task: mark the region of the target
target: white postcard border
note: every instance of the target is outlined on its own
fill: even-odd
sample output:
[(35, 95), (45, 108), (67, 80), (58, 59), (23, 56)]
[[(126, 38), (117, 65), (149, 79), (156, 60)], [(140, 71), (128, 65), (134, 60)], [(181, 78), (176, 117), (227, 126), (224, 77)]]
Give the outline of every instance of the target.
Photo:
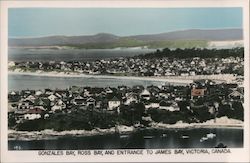
[[(19, 1), (0, 1), (1, 27), (1, 43), (0, 47), (1, 53), (1, 104), (1, 158), (2, 162), (67, 162), (71, 161), (78, 162), (95, 162), (99, 161), (106, 162), (184, 162), (239, 162), (249, 162), (249, 130), (250, 126), (249, 119), (249, 99), (250, 95), (249, 90), (249, 0), (204, 0), (200, 1), (196, 0), (178, 0), (174, 1), (168, 0), (142, 0), (138, 1), (124, 0), (108, 1), (104, 0), (84, 1)], [(8, 8), (18, 8), (21, 7), (36, 7), (69, 8), (90, 8), (94, 7), (96, 8), (100, 7), (105, 8), (138, 8), (145, 7), (151, 8), (158, 7), (156, 8), (185, 7), (243, 7), (243, 21), (245, 56), (244, 70), (245, 74), (244, 81), (245, 90), (244, 98), (245, 96), (244, 111), (244, 148), (240, 149), (237, 148), (231, 149), (232, 154), (213, 154), (207, 155), (203, 154), (183, 155), (161, 155), (155, 156), (144, 154), (143, 156), (139, 155), (133, 155), (93, 156), (95, 155), (87, 156), (65, 156), (67, 155), (59, 156), (39, 156), (37, 151), (8, 151), (7, 122), (7, 111), (8, 103), (7, 98), (8, 78), (8, 72), (7, 68), (8, 58)]]

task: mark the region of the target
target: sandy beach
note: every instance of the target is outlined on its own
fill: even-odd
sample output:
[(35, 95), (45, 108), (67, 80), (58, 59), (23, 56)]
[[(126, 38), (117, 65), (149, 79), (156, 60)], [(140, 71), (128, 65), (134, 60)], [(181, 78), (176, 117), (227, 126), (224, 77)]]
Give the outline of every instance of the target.
[(127, 76), (123, 76), (105, 75), (99, 75), (83, 74), (71, 72), (70, 73), (58, 72), (54, 71), (50, 72), (19, 72), (9, 71), (9, 74), (17, 75), (21, 75), (38, 76), (54, 77), (73, 78), (90, 78), (109, 79), (115, 79), (134, 80), (138, 80), (151, 81), (155, 81), (170, 82), (177, 83), (188, 84), (193, 82), (194, 81), (190, 79), (186, 79), (179, 77), (143, 77)]
[(125, 76), (105, 75), (99, 75), (85, 74), (73, 72), (59, 72), (55, 71), (47, 72), (40, 71), (32, 72), (27, 71), (23, 72), (23, 71), (18, 70), (16, 71), (9, 71), (8, 74), (15, 75), (20, 75), (39, 76), (54, 77), (73, 78), (90, 78), (109, 79), (115, 79), (134, 80), (154, 81), (167, 82), (185, 84), (189, 84), (193, 82), (195, 80), (203, 79), (207, 79), (216, 80), (222, 82), (222, 81), (229, 82), (233, 81), (236, 78), (231, 74), (209, 75), (205, 75), (185, 76), (163, 76), (159, 77), (155, 76), (151, 77), (145, 77), (129, 76)]
[(219, 118), (214, 119), (201, 123), (184, 123), (180, 121), (175, 124), (170, 124), (156, 123), (152, 123), (151, 125), (153, 128), (160, 129), (179, 128), (232, 128), (243, 129), (244, 125), (244, 122), (240, 120), (232, 119), (231, 119), (227, 117), (221, 117)]

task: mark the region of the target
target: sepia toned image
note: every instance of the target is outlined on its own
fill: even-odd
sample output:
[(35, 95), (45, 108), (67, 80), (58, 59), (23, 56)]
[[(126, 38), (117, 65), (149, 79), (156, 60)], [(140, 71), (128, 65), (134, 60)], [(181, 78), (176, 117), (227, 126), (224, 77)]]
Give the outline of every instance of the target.
[(8, 151), (43, 150), (144, 149), (217, 148), (223, 151), (229, 148), (244, 148), (244, 84), (244, 64), (243, 9), (239, 7), (162, 8), (91, 8), (8, 8)]

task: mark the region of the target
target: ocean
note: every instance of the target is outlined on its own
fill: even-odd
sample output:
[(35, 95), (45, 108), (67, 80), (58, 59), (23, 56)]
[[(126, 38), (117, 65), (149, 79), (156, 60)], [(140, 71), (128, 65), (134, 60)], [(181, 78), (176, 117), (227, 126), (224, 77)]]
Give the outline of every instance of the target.
[(132, 48), (110, 49), (60, 49), (62, 50), (56, 49), (36, 49), (14, 48), (9, 48), (8, 55), (9, 62), (10, 61), (89, 61), (99, 59), (113, 58), (124, 57), (132, 57), (141, 54), (143, 54), (151, 52), (156, 51), (156, 49), (152, 49)]
[[(8, 146), (9, 150), (13, 150), (17, 149), (24, 150), (76, 150), (99, 149), (162, 149), (185, 148), (213, 148), (221, 142), (229, 148), (243, 148), (243, 129), (221, 128), (209, 129), (203, 128), (195, 129), (179, 129), (157, 130), (147, 130), (141, 131), (128, 135), (123, 135), (113, 134), (109, 135), (80, 137), (68, 136), (62, 137), (58, 139), (48, 140), (8, 140)], [(209, 132), (217, 135), (213, 138), (211, 138), (204, 141), (200, 141), (202, 137), (206, 136)]]
[(9, 74), (8, 77), (8, 90), (11, 91), (18, 91), (26, 89), (31, 89), (36, 90), (49, 88), (52, 89), (65, 89), (70, 87), (71, 86), (80, 86), (101, 87), (117, 87), (123, 85), (131, 87), (135, 85), (141, 85), (145, 86), (154, 85), (158, 86), (165, 84), (165, 82), (159, 81), (136, 80), (126, 79), (101, 78), (85, 77), (55, 77), (43, 76), (39, 76), (21, 75)]

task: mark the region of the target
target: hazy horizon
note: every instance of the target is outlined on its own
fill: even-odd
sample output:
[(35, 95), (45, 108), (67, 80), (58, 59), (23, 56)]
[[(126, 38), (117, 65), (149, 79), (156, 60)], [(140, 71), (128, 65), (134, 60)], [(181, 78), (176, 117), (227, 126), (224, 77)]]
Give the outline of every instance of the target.
[(198, 29), (204, 30), (223, 29), (242, 29), (242, 8), (236, 8), (138, 8), (69, 8), (13, 8), (9, 9), (9, 38), (28, 38), (52, 36), (73, 36), (94, 35), (100, 33), (106, 33), (113, 34), (117, 36), (146, 35), (172, 32), (174, 31)]

